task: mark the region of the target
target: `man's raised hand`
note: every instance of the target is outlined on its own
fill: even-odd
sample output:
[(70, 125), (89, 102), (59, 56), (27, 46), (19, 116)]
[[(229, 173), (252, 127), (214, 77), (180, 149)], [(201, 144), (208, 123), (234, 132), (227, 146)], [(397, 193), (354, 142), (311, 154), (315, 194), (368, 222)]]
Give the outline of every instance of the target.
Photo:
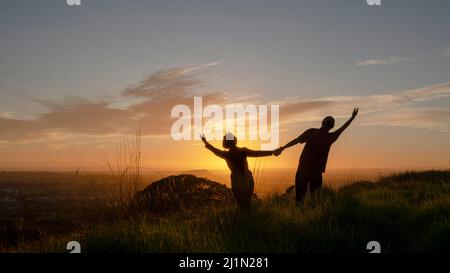
[(357, 116), (359, 109), (360, 108), (354, 108), (352, 115), (352, 118), (355, 118)]

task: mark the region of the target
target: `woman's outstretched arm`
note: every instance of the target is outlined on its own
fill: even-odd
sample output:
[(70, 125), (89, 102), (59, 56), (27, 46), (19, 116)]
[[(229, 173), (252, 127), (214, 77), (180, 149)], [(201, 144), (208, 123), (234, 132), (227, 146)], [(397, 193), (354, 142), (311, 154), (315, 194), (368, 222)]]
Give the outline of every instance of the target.
[(224, 158), (225, 154), (225, 151), (220, 150), (211, 145), (206, 139), (204, 135), (201, 136), (203, 142), (204, 142), (206, 148), (212, 152), (217, 156), (223, 158)]
[(253, 150), (246, 148), (244, 148), (247, 156), (252, 157), (257, 157), (272, 156), (274, 152), (275, 151), (261, 151)]

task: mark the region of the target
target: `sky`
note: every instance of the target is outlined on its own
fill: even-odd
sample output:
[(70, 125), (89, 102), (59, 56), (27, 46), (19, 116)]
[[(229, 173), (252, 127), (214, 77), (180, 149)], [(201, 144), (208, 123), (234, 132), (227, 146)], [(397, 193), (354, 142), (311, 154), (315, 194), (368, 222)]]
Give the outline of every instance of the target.
[[(226, 164), (207, 151), (199, 141), (174, 141), (170, 135), (172, 106), (179, 104), (192, 105), (194, 95), (204, 97), (204, 104), (280, 104), (280, 144), (284, 144), (310, 127), (319, 127), (323, 116), (334, 115), (338, 127), (349, 117), (354, 107), (361, 107), (359, 116), (333, 147), (329, 160), (328, 168), (450, 168), (450, 1), (384, 0), (381, 6), (368, 6), (364, 0), (334, 1), (155, 1), (81, 0), (81, 6), (68, 6), (64, 0), (0, 0), (0, 169), (106, 169), (105, 157), (114, 158), (118, 146), (125, 141), (132, 141), (137, 127), (142, 129), (142, 154), (146, 169), (226, 169)], [(280, 157), (262, 159), (266, 168), (296, 168), (302, 145), (284, 151)], [(259, 141), (238, 141), (238, 145), (259, 148)]]

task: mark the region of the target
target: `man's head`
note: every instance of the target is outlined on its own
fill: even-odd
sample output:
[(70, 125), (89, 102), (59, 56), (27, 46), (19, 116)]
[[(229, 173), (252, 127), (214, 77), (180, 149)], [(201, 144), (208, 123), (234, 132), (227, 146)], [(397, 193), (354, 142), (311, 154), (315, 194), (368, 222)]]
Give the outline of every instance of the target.
[(228, 149), (237, 145), (237, 138), (231, 133), (227, 133), (223, 138), (223, 142), (222, 144), (225, 149)]
[(334, 126), (335, 122), (334, 118), (332, 116), (328, 116), (324, 118), (322, 122), (322, 128), (326, 129), (327, 131), (331, 130)]

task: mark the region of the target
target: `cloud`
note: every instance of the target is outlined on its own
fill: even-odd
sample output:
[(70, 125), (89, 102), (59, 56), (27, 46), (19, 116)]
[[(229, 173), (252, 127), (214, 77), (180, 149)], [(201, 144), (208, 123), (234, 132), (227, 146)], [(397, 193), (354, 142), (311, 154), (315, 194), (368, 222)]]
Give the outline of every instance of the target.
[(197, 70), (197, 67), (183, 67), (181, 68), (175, 68), (165, 71), (159, 71), (149, 76), (137, 84), (126, 89), (122, 94), (126, 96), (139, 97), (145, 97), (157, 100), (160, 98), (170, 96), (177, 96), (186, 93), (201, 82), (199, 81), (192, 72)]
[(215, 61), (217, 62), (213, 62), (205, 64), (205, 66), (208, 66), (206, 67), (210, 66), (214, 66), (224, 63), (221, 61)]
[[(346, 96), (326, 97), (308, 101), (299, 101), (295, 102), (289, 101), (282, 103), (280, 106), (282, 116), (286, 125), (299, 124), (303, 122), (318, 122), (325, 116), (332, 114), (337, 117), (348, 117), (353, 107), (360, 107), (361, 111), (358, 124), (363, 125), (376, 125), (397, 126), (432, 129), (448, 132), (450, 131), (450, 112), (449, 108), (431, 108), (426, 106), (426, 103), (450, 97), (450, 82), (387, 94), (363, 96)], [(286, 113), (284, 109), (290, 109)]]
[(450, 57), (450, 46), (448, 46), (443, 53), (444, 53), (445, 56)]
[[(95, 136), (107, 136), (117, 134), (134, 134), (138, 124), (142, 124), (142, 135), (164, 135), (170, 133), (170, 127), (173, 121), (170, 115), (172, 107), (178, 104), (185, 104), (193, 108), (193, 95), (202, 95), (204, 104), (222, 104), (229, 100), (228, 92), (199, 92), (201, 85), (199, 75), (204, 67), (218, 64), (213, 63), (201, 66), (182, 67), (159, 71), (146, 77), (142, 81), (123, 90), (117, 98), (101, 101), (95, 101), (79, 97), (69, 97), (61, 102), (57, 102), (49, 100), (33, 100), (46, 108), (45, 112), (32, 119), (23, 119), (15, 118), (12, 113), (0, 113), (0, 128), (8, 128), (0, 131), (0, 140), (13, 141), (27, 141), (31, 139), (48, 138), (56, 132), (72, 136), (76, 134)], [(121, 101), (127, 106), (115, 107), (116, 101)], [(244, 101), (245, 97), (235, 99), (235, 101)]]
[(394, 63), (411, 62), (416, 60), (414, 59), (402, 57), (391, 57), (387, 59), (371, 59), (359, 62), (355, 65), (360, 66), (377, 65), (396, 64)]
[[(364, 96), (344, 96), (324, 97), (311, 100), (304, 100), (297, 98), (289, 98), (278, 101), (270, 102), (259, 96), (233, 95), (227, 92), (207, 92), (201, 77), (204, 68), (218, 63), (199, 66), (181, 67), (159, 71), (148, 76), (138, 83), (122, 90), (117, 97), (98, 101), (77, 97), (69, 97), (62, 101), (34, 100), (47, 110), (33, 119), (20, 119), (12, 113), (0, 113), (0, 142), (19, 142), (42, 141), (46, 139), (50, 141), (62, 141), (86, 136), (97, 138), (134, 134), (137, 126), (141, 123), (143, 136), (164, 136), (170, 134), (170, 128), (174, 120), (170, 116), (172, 107), (178, 104), (185, 104), (193, 109), (193, 95), (202, 95), (204, 105), (211, 104), (222, 105), (236, 103), (267, 104), (280, 104), (281, 131), (297, 129), (304, 124), (320, 124), (320, 120), (325, 116), (332, 114), (338, 118), (348, 117), (353, 107), (361, 107), (358, 125), (373, 125), (402, 126), (431, 129), (450, 132), (449, 108), (428, 107), (430, 102), (450, 97), (450, 82), (397, 92), (384, 94)], [(120, 108), (116, 106), (117, 101), (123, 102)]]
[(447, 133), (450, 133), (450, 109), (446, 108), (405, 108), (392, 111), (381, 112), (376, 115), (369, 116), (364, 119), (364, 125), (370, 126), (373, 125), (387, 125), (399, 127), (422, 128), (437, 130)]
[(9, 119), (15, 118), (15, 116), (13, 112), (0, 112), (0, 118), (11, 118)]

